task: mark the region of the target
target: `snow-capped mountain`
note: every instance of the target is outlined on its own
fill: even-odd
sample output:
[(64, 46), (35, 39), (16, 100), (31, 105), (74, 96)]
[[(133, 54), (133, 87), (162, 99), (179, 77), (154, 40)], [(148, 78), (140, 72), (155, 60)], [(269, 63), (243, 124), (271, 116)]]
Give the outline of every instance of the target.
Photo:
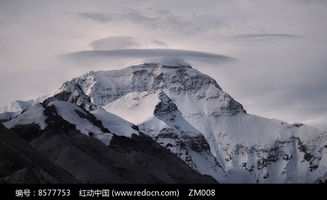
[(75, 125), (76, 129), (84, 135), (95, 137), (107, 145), (111, 145), (112, 138), (118, 136), (128, 138), (142, 134), (146, 134), (163, 147), (169, 150), (191, 167), (202, 174), (212, 176), (218, 181), (224, 183), (232, 182), (245, 183), (265, 182), (274, 183), (310, 183), (323, 180), (327, 171), (327, 133), (302, 124), (288, 124), (282, 121), (270, 119), (248, 114), (240, 103), (235, 100), (223, 90), (214, 79), (200, 72), (183, 60), (166, 58), (159, 61), (153, 61), (119, 70), (90, 72), (66, 82), (54, 93), (40, 104), (33, 104), (18, 116), (3, 116), (4, 124), (7, 128), (13, 128), (19, 125), (35, 123), (43, 129), (50, 125), (46, 122), (47, 117), (41, 114), (45, 105), (55, 107), (58, 115), (71, 124)]
[(169, 149), (192, 167), (200, 172), (214, 177), (221, 182), (314, 182), (322, 176), (327, 170), (326, 154), (327, 134), (317, 129), (301, 124), (290, 124), (277, 120), (269, 119), (247, 114), (242, 105), (226, 94), (214, 79), (198, 71), (184, 61), (178, 60), (164, 59), (159, 62), (151, 62), (132, 66), (121, 70), (92, 72), (85, 74), (66, 83), (58, 92), (66, 91), (74, 85), (78, 85), (83, 92), (77, 95), (76, 90), (72, 91), (74, 98), (81, 98), (85, 95), (91, 98), (85, 104), (93, 104), (139, 126), (140, 131), (150, 136), (163, 146)]

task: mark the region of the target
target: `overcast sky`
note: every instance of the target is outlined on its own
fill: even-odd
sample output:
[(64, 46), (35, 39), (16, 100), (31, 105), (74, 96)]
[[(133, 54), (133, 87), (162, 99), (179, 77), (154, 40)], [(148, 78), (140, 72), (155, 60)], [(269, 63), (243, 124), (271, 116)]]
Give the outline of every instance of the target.
[[(60, 87), (63, 82), (91, 70), (116, 69), (125, 66), (134, 59), (143, 57), (138, 53), (142, 51), (144, 56), (151, 56), (148, 49), (179, 49), (179, 54), (188, 57), (196, 56), (189, 61), (199, 70), (215, 78), (221, 87), (243, 105), (249, 113), (283, 120), (290, 123), (301, 122), (327, 130), (327, 0), (170, 0), (125, 0), (48, 0), (0, 0), (0, 105), (5, 105), (16, 99), (26, 100), (47, 94)], [(75, 63), (64, 61), (62, 55), (91, 50), (109, 50), (116, 53), (106, 64), (89, 62)], [(201, 57), (209, 58), (229, 58), (231, 62), (206, 62)], [(176, 51), (162, 50), (170, 54)], [(117, 52), (124, 52), (119, 57)], [(116, 49), (130, 49), (121, 51)]]

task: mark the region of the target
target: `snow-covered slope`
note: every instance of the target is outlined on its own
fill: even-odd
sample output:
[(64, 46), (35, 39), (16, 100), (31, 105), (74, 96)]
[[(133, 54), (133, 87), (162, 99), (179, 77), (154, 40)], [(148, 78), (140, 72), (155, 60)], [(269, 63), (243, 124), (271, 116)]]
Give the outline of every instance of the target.
[[(215, 157), (211, 154), (209, 146), (202, 134), (183, 118), (182, 114), (174, 103), (163, 91), (159, 92), (149, 93), (145, 95), (140, 92), (141, 97), (146, 98), (145, 103), (140, 102), (140, 104), (134, 104), (133, 100), (138, 101), (142, 98), (129, 98), (138, 94), (126, 95), (127, 97), (122, 99), (125, 102), (130, 102), (132, 107), (137, 107), (135, 113), (131, 107), (126, 107), (128, 111), (127, 113), (121, 113), (127, 117), (129, 112), (132, 116), (140, 116), (138, 120), (137, 117), (135, 120), (139, 121), (139, 129), (153, 138), (157, 142), (171, 151), (193, 168), (204, 174), (209, 175), (219, 180), (224, 174), (223, 170), (220, 166)], [(113, 103), (113, 106), (107, 106), (106, 109), (115, 108), (119, 107)], [(146, 111), (143, 116), (142, 110)], [(151, 97), (152, 101), (148, 101)], [(116, 110), (121, 112), (122, 110)], [(148, 107), (153, 106), (155, 107)]]
[(42, 130), (43, 129), (46, 127), (46, 122), (45, 124), (46, 117), (43, 112), (44, 110), (43, 106), (40, 104), (36, 104), (32, 106), (31, 106), (24, 112), (11, 120), (4, 123), (3, 123), (6, 128), (12, 128), (15, 126), (19, 125), (34, 124), (38, 124)]
[(53, 96), (51, 95), (46, 95), (33, 99), (24, 101), (22, 100), (17, 100), (10, 103), (9, 105), (5, 106), (0, 106), (0, 121), (7, 121), (16, 117), (34, 105), (39, 103), (43, 101), (50, 96)]
[(7, 128), (14, 128), (20, 125), (24, 125), (35, 124), (39, 126), (40, 130), (44, 130), (48, 126), (47, 122), (47, 117), (45, 113), (45, 107), (54, 107), (56, 113), (63, 119), (69, 123), (75, 126), (77, 130), (83, 134), (97, 138), (105, 144), (109, 145), (112, 138), (113, 134), (121, 136), (131, 137), (133, 134), (138, 135), (139, 133), (135, 125), (117, 116), (106, 111), (101, 108), (89, 112), (85, 110), (81, 107), (66, 101), (61, 101), (54, 98), (49, 98), (43, 103), (37, 103), (31, 106), (22, 113), (10, 120), (3, 122), (3, 125)]
[(96, 110), (92, 112), (91, 112), (97, 119), (101, 121), (103, 126), (106, 128), (112, 133), (119, 136), (132, 137), (132, 135), (139, 135), (139, 131), (137, 130), (138, 128), (133, 124), (109, 112), (108, 112), (101, 108), (100, 108)]
[[(221, 182), (313, 182), (327, 171), (326, 152), (326, 133), (305, 125), (299, 124), (292, 125), (281, 121), (269, 119), (247, 114), (242, 105), (222, 90), (215, 80), (193, 68), (188, 63), (165, 60), (161, 62), (144, 63), (120, 70), (91, 72), (65, 83), (58, 93), (62, 91), (69, 91), (69, 87), (64, 86), (75, 84), (81, 89), (81, 93), (74, 93), (75, 97), (85, 95), (91, 98), (84, 104), (92, 104), (105, 109), (139, 126), (140, 130), (176, 154), (191, 166), (205, 174), (218, 173), (214, 177)], [(214, 172), (206, 172), (198, 167), (194, 167), (194, 163), (203, 161), (204, 155), (190, 153), (190, 147), (187, 158), (185, 154), (185, 148), (180, 148), (188, 145), (193, 142), (180, 138), (187, 137), (193, 138), (199, 136), (203, 136), (210, 152), (206, 156), (214, 156), (217, 162), (214, 166)], [(160, 114), (158, 107), (163, 106), (163, 102), (171, 102), (166, 105), (164, 115)], [(188, 162), (191, 158), (192, 162)]]
[(111, 134), (109, 130), (103, 128), (100, 124), (96, 122), (96, 119), (92, 118), (92, 116), (88, 113), (83, 110), (79, 107), (73, 104), (67, 102), (61, 101), (53, 101), (48, 104), (48, 106), (55, 106), (58, 115), (71, 124), (75, 125), (77, 130), (86, 135), (93, 136), (95, 137), (107, 145), (109, 145), (112, 137), (112, 132)]
[(18, 101), (11, 102), (10, 105), (6, 106), (4, 106), (0, 107), (0, 121), (6, 121), (10, 119), (12, 119), (20, 114), (32, 106), (35, 102), (34, 100), (29, 100), (25, 101), (17, 100)]
[(15, 101), (11, 103), (9, 104), (11, 105), (5, 106), (0, 107), (0, 113), (7, 112), (20, 112), (27, 109), (28, 108), (34, 103), (34, 100), (30, 100), (24, 101), (19, 100)]

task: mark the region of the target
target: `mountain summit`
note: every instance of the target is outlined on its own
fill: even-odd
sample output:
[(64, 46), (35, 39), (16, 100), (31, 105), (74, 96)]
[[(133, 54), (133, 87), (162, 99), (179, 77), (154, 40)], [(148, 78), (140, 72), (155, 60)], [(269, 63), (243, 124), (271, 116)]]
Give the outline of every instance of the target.
[(53, 95), (42, 102), (43, 107), (37, 104), (32, 105), (21, 114), (7, 115), (16, 117), (7, 119), (3, 124), (8, 128), (12, 129), (23, 124), (39, 124), (40, 129), (44, 129), (48, 126), (47, 117), (40, 114), (46, 110), (43, 106), (55, 108), (59, 116), (70, 123), (75, 125), (76, 129), (85, 135), (94, 137), (110, 147), (114, 138), (118, 137), (131, 138), (145, 135), (180, 158), (190, 167), (204, 175), (213, 176), (218, 182), (249, 183), (261, 182), (272, 183), (310, 183), (321, 180), (327, 170), (327, 133), (302, 124), (288, 124), (283, 121), (268, 119), (246, 113), (242, 105), (225, 92), (214, 79), (200, 72), (183, 60), (170, 58), (164, 58), (129, 67), (121, 70), (90, 72), (66, 82)]

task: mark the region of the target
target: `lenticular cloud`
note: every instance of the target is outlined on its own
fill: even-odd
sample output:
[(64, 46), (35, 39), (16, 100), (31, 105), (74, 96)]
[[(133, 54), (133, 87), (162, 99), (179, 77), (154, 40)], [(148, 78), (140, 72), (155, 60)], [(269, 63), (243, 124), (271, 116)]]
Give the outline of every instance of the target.
[(91, 65), (102, 64), (117, 59), (128, 59), (132, 60), (139, 59), (145, 59), (161, 57), (171, 57), (188, 60), (196, 60), (212, 62), (219, 63), (231, 62), (236, 60), (236, 59), (223, 55), (211, 53), (196, 51), (187, 50), (171, 49), (118, 49), (116, 50), (100, 50), (80, 51), (66, 54), (61, 56), (64, 60), (78, 64), (85, 65)]

